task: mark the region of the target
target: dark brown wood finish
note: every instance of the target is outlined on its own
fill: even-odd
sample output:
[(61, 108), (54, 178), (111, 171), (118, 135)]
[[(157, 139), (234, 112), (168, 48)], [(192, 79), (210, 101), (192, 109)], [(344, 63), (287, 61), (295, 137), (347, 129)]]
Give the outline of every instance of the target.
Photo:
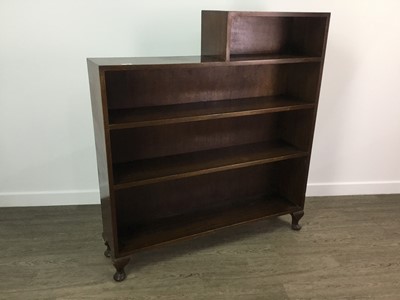
[(272, 55), (310, 55), (321, 56), (324, 48), (324, 42), (326, 21), (330, 15), (326, 13), (289, 13), (267, 12), (234, 12), (212, 11), (204, 11), (202, 15), (202, 21), (212, 21), (208, 24), (215, 26), (202, 25), (202, 50), (202, 54), (207, 57), (218, 59), (222, 57), (227, 61), (248, 60), (253, 56), (257, 59), (266, 58)]
[(101, 199), (103, 226), (103, 231), (102, 235), (107, 247), (106, 251), (110, 250), (110, 255), (114, 256), (118, 251), (118, 238), (116, 226), (114, 202), (112, 198), (113, 188), (113, 179), (112, 166), (108, 127), (108, 110), (106, 104), (104, 73), (100, 71), (98, 66), (88, 58), (88, 66), (91, 100), (93, 121), (94, 127), (97, 164), (100, 197)]
[(228, 38), (228, 23), (228, 12), (222, 11), (202, 11), (202, 19), (201, 23), (202, 29), (201, 28), (202, 35), (201, 52), (203, 56), (209, 56), (213, 57), (218, 60), (225, 61), (227, 57), (229, 57), (228, 49), (226, 41)]
[(292, 229), (297, 231), (301, 229), (301, 225), (299, 223), (300, 219), (304, 216), (304, 211), (302, 210), (298, 211), (296, 211), (291, 213), (292, 219)]
[(88, 60), (103, 218), (103, 236), (107, 247), (105, 255), (110, 256), (116, 269), (114, 280), (121, 281), (126, 277), (124, 269), (131, 254), (138, 250), (201, 234), (221, 228), (273, 216), (291, 213), (293, 230), (300, 230), (299, 220), (304, 215), (304, 202), (330, 14), (324, 13), (226, 12), (202, 11), (202, 57), (122, 58), (100, 58)]
[(182, 123), (237, 117), (287, 111), (306, 109), (312, 109), (315, 107), (314, 103), (308, 103), (289, 96), (267, 96), (260, 97), (236, 99), (219, 101), (204, 101), (185, 104), (178, 104), (127, 109), (114, 109), (109, 111), (109, 129), (121, 129), (143, 127)]
[(114, 166), (115, 180), (114, 188), (117, 190), (137, 186), (179, 179), (235, 169), (242, 168), (305, 156), (309, 153), (300, 150), (282, 141), (277, 141), (251, 144), (187, 153), (179, 155), (175, 155), (135, 161), (127, 163), (118, 164)]
[(184, 214), (168, 218), (164, 218), (148, 223), (137, 223), (128, 228), (126, 234), (121, 233), (121, 251), (128, 253), (152, 246), (166, 243), (213, 231), (213, 230), (263, 219), (267, 217), (299, 212), (300, 207), (282, 198), (270, 196), (272, 197), (260, 197), (251, 199), (247, 199), (239, 204), (224, 206), (206, 211), (200, 211), (192, 213)]
[[(269, 96), (284, 94), (286, 86), (283, 77), (287, 76), (287, 65), (248, 65), (234, 66), (224, 65), (217, 68), (204, 62), (201, 67), (193, 67), (183, 64), (166, 68), (156, 68), (144, 70), (128, 70), (119, 72), (111, 71), (106, 73), (108, 105), (109, 110), (166, 105), (194, 103), (206, 100), (210, 101)], [(157, 89), (153, 88), (157, 84)]]
[(126, 278), (126, 274), (124, 269), (127, 264), (129, 263), (130, 259), (129, 255), (125, 257), (119, 258), (114, 258), (112, 261), (114, 266), (116, 270), (116, 272), (113, 277), (115, 281), (119, 282), (124, 280)]
[(230, 39), (228, 45), (229, 45), (231, 57), (238, 55), (258, 55), (275, 54), (277, 53), (282, 54), (287, 53), (286, 47), (289, 43), (291, 24), (291, 18), (273, 17), (269, 18), (238, 15), (231, 16), (232, 20), (230, 29), (231, 33)]
[[(126, 228), (138, 223), (150, 223), (159, 219), (163, 219), (182, 215), (195, 213), (221, 207), (234, 206), (238, 203), (242, 203), (248, 199), (265, 195), (271, 195), (275, 193), (275, 187), (273, 183), (273, 179), (275, 174), (275, 165), (279, 165), (282, 162), (277, 162), (263, 165), (259, 165), (249, 168), (234, 169), (223, 172), (210, 173), (199, 176), (188, 177), (177, 180), (164, 181), (147, 185), (143, 185), (125, 189), (121, 189), (116, 192), (119, 228), (122, 232)], [(160, 201), (160, 199), (165, 199), (165, 195), (169, 195), (166, 201)], [(190, 202), (188, 199), (188, 191), (190, 191)], [(132, 194), (136, 195), (133, 200)], [(221, 190), (221, 186), (226, 187)]]
[(280, 64), (314, 62), (321, 62), (321, 57), (317, 56), (301, 55), (276, 54), (272, 55), (264, 55), (257, 57), (258, 56), (248, 55), (249, 59), (230, 61), (222, 61), (211, 57), (197, 56), (181, 56), (159, 57), (131, 57), (109, 58), (90, 58), (91, 61), (99, 67), (101, 71), (122, 71), (137, 70), (168, 69), (174, 66), (184, 65), (191, 68), (195, 67), (198, 68), (207, 67), (238, 66)]

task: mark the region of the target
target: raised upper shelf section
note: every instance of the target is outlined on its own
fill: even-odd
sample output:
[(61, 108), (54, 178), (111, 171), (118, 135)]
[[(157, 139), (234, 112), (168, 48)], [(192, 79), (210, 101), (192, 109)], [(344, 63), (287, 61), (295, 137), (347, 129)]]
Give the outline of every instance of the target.
[(202, 30), (201, 53), (203, 57), (208, 57), (225, 61), (237, 61), (262, 60), (271, 61), (271, 56), (276, 56), (282, 58), (287, 55), (296, 58), (307, 57), (312, 58), (321, 57), (324, 52), (325, 37), (330, 14), (328, 13), (307, 13), (241, 12), (213, 11), (202, 11)]
[(113, 130), (118, 129), (133, 128), (151, 126), (199, 121), (254, 115), (277, 112), (307, 109), (314, 109), (315, 103), (309, 103), (287, 96), (270, 96), (268, 97), (260, 97), (239, 99), (215, 101), (207, 101), (191, 103), (159, 106), (155, 106), (127, 109), (119, 109), (109, 110), (109, 128)]

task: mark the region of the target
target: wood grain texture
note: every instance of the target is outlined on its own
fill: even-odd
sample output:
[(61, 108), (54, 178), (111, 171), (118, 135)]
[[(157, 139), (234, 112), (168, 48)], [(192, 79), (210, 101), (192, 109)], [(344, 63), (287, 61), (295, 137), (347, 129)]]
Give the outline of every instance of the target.
[(226, 61), (229, 56), (227, 45), (228, 25), (228, 12), (218, 11), (202, 11), (201, 30), (201, 50), (202, 56), (211, 57), (215, 58), (222, 61)]
[(231, 55), (250, 54), (273, 54), (278, 53), (283, 54), (288, 51), (285, 48), (289, 42), (288, 40), (291, 24), (291, 18), (268, 18), (249, 16), (238, 16), (240, 15), (232, 17), (230, 42), (229, 40)]
[(259, 57), (265, 57), (276, 54), (283, 55), (287, 54), (316, 56), (320, 58), (323, 53), (325, 29), (326, 21), (329, 20), (330, 13), (286, 13), (264, 12), (202, 11), (202, 54), (217, 59), (225, 59), (225, 61), (236, 61), (242, 57), (246, 60), (252, 56)]
[(308, 153), (300, 150), (282, 141), (278, 141), (250, 144), (204, 151), (195, 152), (178, 155), (135, 161), (114, 166), (115, 180), (114, 188), (117, 190), (131, 187), (196, 176), (218, 172), (270, 163), (278, 161), (307, 156)]
[[(144, 185), (128, 189), (124, 189), (116, 191), (117, 211), (119, 222), (119, 228), (130, 227), (135, 223), (147, 223), (161, 219), (172, 218), (176, 216), (211, 210), (215, 208), (226, 207), (232, 206), (236, 204), (241, 205), (245, 201), (261, 195), (269, 195), (273, 194), (272, 179), (277, 165), (281, 164), (282, 162), (254, 166), (250, 168), (243, 168), (197, 176), (184, 178), (179, 180), (166, 181), (150, 185)], [(190, 201), (188, 201), (188, 191), (190, 191)], [(220, 186), (227, 187), (221, 190)]]
[(103, 256), (104, 247), (101, 241), (102, 224), (99, 206), (38, 207), (22, 208), (0, 208), (0, 237), (2, 241), (2, 254), (0, 258), (0, 299), (15, 300), (30, 299), (146, 299), (180, 300), (195, 299), (316, 299), (374, 299), (397, 300), (400, 293), (400, 233), (400, 195), (383, 195), (377, 196), (321, 197), (307, 199), (307, 208), (301, 232), (290, 231), (290, 216), (284, 216), (221, 231), (189, 241), (185, 241), (149, 251), (138, 252), (127, 267), (128, 278), (122, 284), (113, 282), (110, 278), (114, 271), (108, 259)]
[(111, 131), (112, 155), (114, 164), (131, 162), (137, 160), (154, 158), (214, 149), (261, 142), (265, 142), (278, 139), (279, 112), (275, 114), (271, 114), (248, 116), (240, 118), (228, 118), (198, 122), (171, 124), (163, 126), (145, 127)]
[(306, 63), (317, 62), (321, 62), (321, 58), (317, 56), (302, 55), (284, 54), (251, 54), (245, 53), (247, 54), (231, 54), (230, 61), (233, 64), (241, 62), (258, 62), (261, 64), (265, 64), (266, 62), (271, 63), (279, 64)]
[(274, 96), (236, 99), (219, 101), (203, 101), (194, 103), (144, 107), (132, 109), (119, 109), (109, 110), (109, 129), (121, 129), (182, 123), (245, 116), (295, 110), (308, 109), (314, 109), (314, 103), (305, 102), (289, 96), (279, 95), (281, 96)]
[(287, 76), (285, 65), (256, 65), (238, 66), (232, 65), (215, 68), (204, 63), (202, 67), (193, 67), (181, 65), (163, 69), (149, 68), (145, 70), (113, 71), (105, 72), (106, 80), (108, 104), (108, 109), (120, 109), (190, 103), (205, 101), (212, 101), (255, 97), (274, 96), (284, 94), (285, 90), (285, 83), (282, 79)]
[(322, 58), (317, 56), (301, 55), (275, 54), (273, 55), (263, 55), (255, 59), (253, 55), (250, 56), (251, 59), (237, 60), (226, 62), (219, 59), (207, 56), (177, 56), (155, 57), (123, 57), (101, 58), (88, 58), (88, 60), (98, 66), (101, 71), (139, 70), (146, 69), (167, 69), (173, 66), (194, 67), (198, 68), (207, 67), (217, 67), (234, 65), (237, 66), (262, 65), (275, 64), (300, 63), (307, 62), (320, 62)]
[(114, 215), (114, 206), (111, 200), (112, 189), (109, 188), (113, 186), (113, 181), (112, 166), (110, 150), (110, 142), (109, 131), (107, 130), (108, 124), (108, 111), (106, 107), (106, 97), (104, 81), (104, 73), (99, 71), (99, 67), (91, 61), (87, 61), (91, 99), (92, 112), (95, 140), (97, 166), (97, 170), (99, 183), (100, 200), (104, 209), (102, 210), (103, 224), (103, 238), (108, 244), (110, 248), (110, 253), (114, 253), (117, 249), (118, 242), (118, 238), (116, 234)]
[(271, 196), (264, 196), (251, 199), (242, 199), (241, 204), (222, 206), (215, 209), (210, 209), (203, 211), (199, 211), (189, 214), (181, 215), (153, 221), (147, 223), (133, 223), (131, 228), (126, 228), (126, 234), (121, 233), (121, 253), (128, 255), (140, 249), (162, 244), (174, 242), (214, 231), (214, 230), (246, 223), (271, 217), (299, 211), (299, 207), (282, 198)]

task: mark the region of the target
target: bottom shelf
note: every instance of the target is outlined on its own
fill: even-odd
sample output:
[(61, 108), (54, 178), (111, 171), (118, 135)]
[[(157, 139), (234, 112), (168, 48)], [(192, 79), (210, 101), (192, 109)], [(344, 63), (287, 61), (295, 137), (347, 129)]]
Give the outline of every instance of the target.
[(223, 207), (216, 209), (204, 211), (157, 220), (150, 223), (132, 224), (122, 232), (119, 238), (121, 257), (137, 250), (172, 241), (182, 239), (201, 234), (218, 229), (261, 219), (272, 216), (282, 215), (301, 210), (302, 208), (281, 197), (273, 197), (269, 196), (256, 198), (233, 206)]

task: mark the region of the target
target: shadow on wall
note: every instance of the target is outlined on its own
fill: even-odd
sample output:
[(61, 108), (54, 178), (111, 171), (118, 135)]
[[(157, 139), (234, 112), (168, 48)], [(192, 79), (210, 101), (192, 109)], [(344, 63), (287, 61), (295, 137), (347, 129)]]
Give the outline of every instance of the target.
[[(354, 118), (353, 112), (358, 110), (348, 108), (353, 104), (348, 102), (348, 95), (357, 66), (355, 59), (343, 48), (339, 48), (339, 45), (334, 43), (335, 39), (329, 32), (325, 61), (318, 112), (314, 143), (314, 147), (311, 164), (311, 170), (310, 175), (315, 174), (313, 178), (323, 178), (324, 181), (334, 181), (339, 171), (340, 167), (337, 163), (345, 153), (346, 149), (340, 148), (343, 143), (343, 137), (347, 136), (346, 132), (349, 130), (349, 121)], [(318, 161), (318, 166), (314, 165), (312, 161)], [(332, 29), (332, 18), (330, 26)]]

